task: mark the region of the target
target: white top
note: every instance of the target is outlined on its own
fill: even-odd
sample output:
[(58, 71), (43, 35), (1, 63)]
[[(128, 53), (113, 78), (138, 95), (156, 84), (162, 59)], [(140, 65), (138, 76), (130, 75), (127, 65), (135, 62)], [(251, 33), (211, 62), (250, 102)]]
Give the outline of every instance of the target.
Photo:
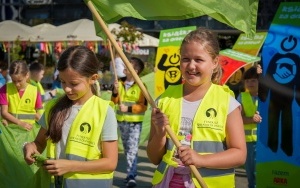
[[(126, 77), (126, 75), (124, 73), (124, 69), (126, 69), (126, 67), (124, 63), (120, 57), (116, 57), (114, 60), (115, 64), (116, 73), (118, 77), (119, 78)], [(114, 75), (114, 70), (112, 65), (112, 61), (110, 64), (110, 70), (113, 75)]]

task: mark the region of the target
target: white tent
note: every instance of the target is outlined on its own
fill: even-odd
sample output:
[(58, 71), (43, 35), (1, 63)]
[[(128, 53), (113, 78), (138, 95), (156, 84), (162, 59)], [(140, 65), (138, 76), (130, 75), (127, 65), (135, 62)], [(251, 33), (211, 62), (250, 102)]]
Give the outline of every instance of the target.
[(96, 34), (94, 25), (92, 20), (87, 19), (82, 19), (78, 20), (61, 25), (44, 32), (39, 35), (39, 40), (40, 42), (45, 41), (51, 42), (52, 41), (103, 41), (103, 39), (102, 38), (97, 36)]
[(15, 21), (7, 20), (8, 21), (4, 21), (0, 22), (0, 41), (5, 42), (9, 42), (16, 41), (17, 39), (21, 41), (26, 41), (28, 40), (30, 35), (32, 32), (32, 28), (26, 25), (19, 23)]
[[(138, 46), (143, 47), (158, 47), (159, 41), (160, 40), (156, 38), (149, 35), (143, 33), (143, 39), (139, 41), (138, 42)], [(120, 29), (120, 24), (114, 23), (108, 25), (108, 28), (111, 32), (114, 28), (117, 31), (121, 30)]]
[(53, 29), (57, 27), (53, 25), (48, 23), (42, 23), (44, 24), (40, 24), (32, 27), (31, 30), (32, 28), (30, 39), (30, 41), (36, 42), (44, 40), (41, 38), (41, 34), (42, 36), (45, 32), (49, 32), (48, 31)]

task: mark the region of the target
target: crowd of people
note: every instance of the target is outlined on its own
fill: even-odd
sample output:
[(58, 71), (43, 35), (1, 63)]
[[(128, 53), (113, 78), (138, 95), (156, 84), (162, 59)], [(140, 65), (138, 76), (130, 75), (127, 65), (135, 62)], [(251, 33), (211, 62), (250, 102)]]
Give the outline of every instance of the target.
[[(0, 79), (1, 131), (10, 127), (16, 127), (12, 130), (24, 134), (30, 133), (31, 137), (16, 138), (15, 144), (23, 146), (16, 149), (22, 154), (22, 161), (28, 165), (20, 165), (19, 173), (1, 174), (0, 178), (11, 175), (24, 176), (23, 171), (31, 171), (30, 177), (22, 183), (22, 187), (53, 187), (57, 188), (66, 187), (79, 188), (112, 187), (114, 174), (118, 161), (118, 128), (123, 146), (126, 159), (126, 175), (123, 179), (126, 187), (138, 187), (136, 180), (139, 143), (145, 111), (149, 108), (148, 102), (139, 86), (134, 78), (133, 73), (138, 75), (144, 70), (144, 63), (141, 59), (134, 57), (128, 59), (135, 73), (130, 72), (118, 55), (115, 60), (117, 71), (110, 70), (118, 76), (112, 78), (113, 82), (111, 101), (100, 98), (99, 69), (99, 62), (94, 52), (83, 46), (72, 46), (63, 51), (58, 60), (56, 67), (56, 86), (46, 93), (40, 83), (44, 73), (43, 64), (36, 62), (29, 65), (20, 60), (11, 63), (10, 67), (0, 63)], [(156, 106), (152, 108), (150, 134), (147, 146), (147, 154), (150, 162), (157, 165), (152, 182), (154, 188), (172, 187), (177, 188), (185, 187), (192, 188), (201, 186), (191, 167), (195, 167), (201, 175), (207, 187), (211, 188), (228, 187), (235, 187), (235, 168), (245, 164), (249, 184), (249, 188), (255, 187), (255, 149), (257, 124), (263, 121), (257, 110), (258, 74), (254, 67), (245, 72), (244, 79), (245, 91), (235, 98), (228, 87), (222, 86), (219, 82), (222, 71), (218, 56), (220, 50), (218, 40), (213, 32), (202, 27), (190, 32), (184, 39), (180, 47), (180, 70), (184, 81), (178, 85), (170, 85), (155, 101)], [(0, 179), (1, 187), (19, 186), (18, 182), (3, 183), (4, 179)], [(175, 140), (168, 134), (168, 130), (174, 132), (180, 144), (179, 148), (174, 144)], [(2, 81), (6, 77), (7, 71), (11, 78), (11, 82)], [(8, 169), (10, 164), (0, 164), (0, 169)], [(42, 165), (35, 168), (31, 167), (41, 161)], [(12, 152), (10, 148), (6, 148), (6, 153)]]

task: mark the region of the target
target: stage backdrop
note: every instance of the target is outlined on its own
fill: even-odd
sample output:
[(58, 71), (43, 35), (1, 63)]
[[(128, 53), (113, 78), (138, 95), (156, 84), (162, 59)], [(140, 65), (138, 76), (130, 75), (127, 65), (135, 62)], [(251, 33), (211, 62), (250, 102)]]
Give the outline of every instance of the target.
[(299, 106), (300, 102), (300, 18), (300, 2), (281, 3), (268, 32), (268, 34), (262, 49), (262, 64), (263, 72), (260, 79), (259, 98), (260, 96), (259, 111), (263, 119), (262, 123), (258, 125), (257, 160), (257, 187), (262, 188), (293, 187), (299, 187), (300, 167), (300, 110)]

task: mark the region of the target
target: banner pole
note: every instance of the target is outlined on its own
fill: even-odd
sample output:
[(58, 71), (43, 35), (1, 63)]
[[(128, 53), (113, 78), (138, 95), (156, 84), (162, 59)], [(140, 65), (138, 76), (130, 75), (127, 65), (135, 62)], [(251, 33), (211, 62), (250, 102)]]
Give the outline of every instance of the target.
[[(141, 89), (144, 96), (147, 100), (151, 106), (153, 108), (157, 108), (155, 103), (153, 99), (151, 97), (148, 91), (137, 74), (133, 68), (131, 64), (119, 46), (103, 20), (100, 15), (99, 15), (92, 2), (91, 1), (87, 1), (86, 3), (93, 15), (97, 20), (99, 24), (109, 39), (124, 62), (128, 70), (132, 75), (135, 81)], [(194, 165), (189, 165), (190, 168), (192, 172), (202, 188), (207, 188), (207, 186), (202, 177), (197, 169)], [(173, 142), (177, 148), (181, 146), (181, 144), (172, 130), (169, 125), (166, 125), (166, 130), (170, 137)]]
[[(114, 80), (114, 85), (116, 81), (117, 83), (118, 81), (118, 76), (116, 70), (114, 52), (116, 51), (113, 51), (111, 44), (111, 42), (108, 38), (107, 42), (108, 40), (108, 44), (111, 56), (111, 65), (113, 68), (114, 75), (115, 79)], [(121, 97), (119, 97), (119, 101), (118, 104), (122, 104)]]
[(116, 69), (115, 63), (114, 56), (110, 40), (108, 40), (107, 39), (109, 48), (111, 59), (111, 65), (113, 69), (115, 80), (115, 81), (119, 81), (118, 80)]

